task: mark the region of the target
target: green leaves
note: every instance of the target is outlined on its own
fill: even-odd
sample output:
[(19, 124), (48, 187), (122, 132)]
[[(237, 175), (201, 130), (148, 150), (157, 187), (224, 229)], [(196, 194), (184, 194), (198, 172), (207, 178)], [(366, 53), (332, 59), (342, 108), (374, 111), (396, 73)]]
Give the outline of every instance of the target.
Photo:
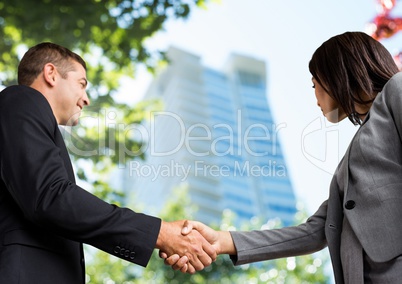
[[(3, 59), (0, 68), (0, 72), (15, 69), (17, 65), (5, 64), (6, 63), (14, 63), (17, 56), (16, 47), (22, 44), (30, 46), (43, 41), (51, 41), (75, 50), (82, 55), (90, 54), (97, 49), (102, 50), (101, 57), (107, 58), (109, 62), (114, 64), (116, 70), (120, 70), (126, 75), (132, 75), (125, 71), (133, 71), (136, 63), (142, 63), (151, 68), (155, 67), (151, 57), (158, 56), (158, 52), (152, 53), (144, 47), (144, 41), (162, 28), (164, 23), (170, 18), (185, 18), (189, 15), (191, 6), (196, 4), (190, 1), (157, 0), (153, 1), (139, 0), (105, 0), (101, 1), (91, 0), (84, 1), (76, 0), (43, 0), (39, 1), (23, 0), (2, 0), (0, 4), (0, 35), (2, 39), (0, 46), (1, 53), (14, 57), (13, 61), (9, 58)], [(4, 82), (11, 82), (10, 73)], [(113, 90), (117, 86), (112, 86)]]
[[(0, 0), (0, 84), (6, 85), (17, 84), (17, 69), (20, 57), (29, 47), (44, 41), (51, 41), (67, 47), (81, 55), (87, 62), (88, 93), (92, 105), (86, 109), (81, 120), (81, 124), (70, 131), (65, 131), (65, 140), (78, 171), (78, 178), (92, 183), (95, 192), (111, 201), (114, 197), (109, 198), (111, 190), (105, 177), (112, 172), (114, 168), (130, 159), (144, 158), (141, 137), (135, 137), (135, 127), (154, 110), (160, 110), (160, 105), (154, 101), (131, 106), (123, 103), (115, 103), (114, 96), (119, 89), (121, 77), (134, 77), (137, 64), (144, 64), (151, 70), (158, 65), (162, 57), (158, 52), (150, 52), (144, 46), (144, 41), (162, 28), (164, 23), (171, 18), (183, 18), (189, 15), (190, 7), (195, 7), (195, 1), (166, 0), (37, 0)], [(92, 178), (87, 175), (82, 167), (83, 161), (88, 161), (92, 168)], [(104, 187), (105, 193), (101, 192)]]

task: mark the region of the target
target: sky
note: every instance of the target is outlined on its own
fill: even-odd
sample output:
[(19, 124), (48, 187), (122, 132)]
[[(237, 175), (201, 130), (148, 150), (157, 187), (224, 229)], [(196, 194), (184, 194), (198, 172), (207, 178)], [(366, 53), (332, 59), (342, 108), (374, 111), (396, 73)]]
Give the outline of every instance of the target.
[[(328, 196), (330, 180), (335, 169), (357, 128), (347, 119), (338, 124), (332, 124), (326, 121), (317, 105), (308, 68), (308, 63), (314, 51), (325, 41), (335, 35), (348, 31), (366, 31), (368, 22), (374, 18), (378, 10), (376, 0), (250, 0), (221, 0), (220, 3), (209, 3), (206, 10), (194, 9), (189, 19), (169, 21), (164, 30), (150, 39), (146, 44), (152, 49), (166, 49), (170, 46), (178, 47), (201, 57), (202, 64), (219, 70), (231, 53), (238, 53), (264, 60), (267, 64), (267, 97), (276, 124), (287, 124), (280, 130), (279, 135), (291, 179), (297, 199), (303, 203), (308, 212), (313, 213)], [(124, 83), (129, 86), (133, 102), (141, 99), (152, 77), (140, 68), (136, 80)], [(383, 43), (392, 53), (398, 49), (394, 41), (402, 42), (394, 39)]]

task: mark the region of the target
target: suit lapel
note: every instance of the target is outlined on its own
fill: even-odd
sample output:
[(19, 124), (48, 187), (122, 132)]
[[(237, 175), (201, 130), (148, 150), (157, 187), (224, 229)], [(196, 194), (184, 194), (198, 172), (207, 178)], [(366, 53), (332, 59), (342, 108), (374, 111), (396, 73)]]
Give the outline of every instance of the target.
[[(340, 246), (342, 227), (343, 216), (342, 203), (339, 189), (338, 180), (339, 175), (344, 175), (339, 172), (344, 170), (340, 166), (336, 171), (330, 185), (330, 193), (328, 201), (328, 207), (326, 224), (325, 229), (328, 247), (330, 253), (332, 265), (333, 266), (336, 283), (343, 283), (343, 273), (340, 255)], [(342, 160), (340, 164), (342, 166)]]
[(362, 126), (369, 120), (370, 116), (370, 112), (368, 112), (365, 118), (353, 137), (345, 154), (343, 160), (340, 164), (339, 174), (338, 183), (341, 188), (341, 190), (343, 189), (344, 196), (346, 197), (348, 192), (349, 178), (349, 168), (350, 152), (353, 144), (359, 134), (359, 132)]
[(338, 189), (338, 193), (340, 189), (341, 191), (343, 191), (343, 196), (347, 196), (347, 193), (349, 181), (349, 163), (350, 151), (354, 138), (353, 138), (344, 156), (344, 157), (339, 165), (337, 177)]

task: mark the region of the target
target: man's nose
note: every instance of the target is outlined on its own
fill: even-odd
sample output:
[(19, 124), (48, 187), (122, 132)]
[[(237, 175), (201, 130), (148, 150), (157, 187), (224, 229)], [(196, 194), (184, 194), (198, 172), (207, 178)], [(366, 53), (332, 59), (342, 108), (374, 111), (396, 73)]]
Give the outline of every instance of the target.
[(90, 105), (90, 101), (86, 92), (85, 93), (85, 94), (83, 98), (83, 102), (85, 106), (89, 106)]

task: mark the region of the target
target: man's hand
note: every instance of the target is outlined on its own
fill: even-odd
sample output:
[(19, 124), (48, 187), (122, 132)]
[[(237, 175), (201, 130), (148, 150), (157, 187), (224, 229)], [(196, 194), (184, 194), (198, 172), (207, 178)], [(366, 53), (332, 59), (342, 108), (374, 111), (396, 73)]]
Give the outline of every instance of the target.
[[(229, 232), (225, 231), (216, 231), (211, 228), (200, 222), (194, 221), (185, 221), (182, 228), (181, 232), (183, 235), (187, 235), (191, 233), (195, 230), (199, 232), (212, 246), (215, 250), (217, 254), (235, 254), (236, 250), (231, 236)], [(171, 266), (175, 270), (179, 270), (182, 272), (187, 272), (192, 273), (191, 266), (187, 266), (186, 257), (181, 257), (177, 254), (170, 255), (163, 251), (160, 251), (159, 256), (165, 260), (165, 264)]]
[[(173, 259), (180, 265), (180, 270), (183, 272), (194, 273), (197, 271), (201, 270), (205, 267), (210, 265), (216, 258), (217, 254), (214, 247), (196, 230), (190, 231), (186, 234), (181, 233), (182, 229), (185, 225), (185, 221), (166, 222), (162, 221), (161, 227), (157, 241), (156, 248), (160, 249), (166, 256), (166, 257), (176, 255)], [(177, 262), (177, 256), (180, 256), (179, 260)]]

